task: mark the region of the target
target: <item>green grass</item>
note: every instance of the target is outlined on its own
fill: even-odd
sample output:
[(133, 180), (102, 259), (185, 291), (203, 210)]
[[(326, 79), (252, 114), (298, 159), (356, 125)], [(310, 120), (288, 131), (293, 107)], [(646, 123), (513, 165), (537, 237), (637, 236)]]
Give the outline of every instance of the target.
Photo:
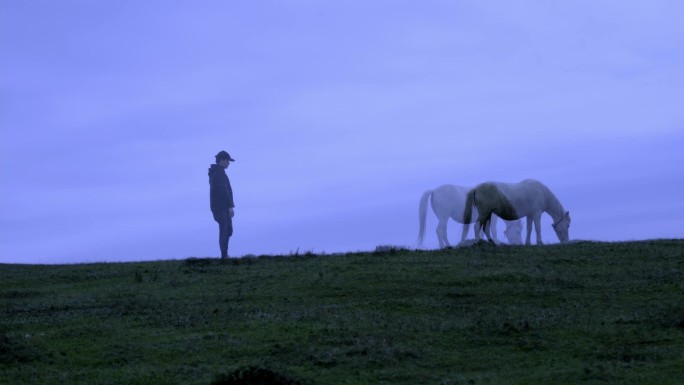
[(392, 251), (381, 253), (246, 258), (222, 263), (217, 260), (195, 259), (180, 261), (42, 266), (0, 264), (0, 384), (209, 384), (215, 379), (246, 366), (262, 367), (305, 384), (684, 384), (684, 240), (656, 240), (640, 242), (612, 243), (581, 242), (565, 245), (498, 247), (481, 244), (465, 248), (436, 251)]

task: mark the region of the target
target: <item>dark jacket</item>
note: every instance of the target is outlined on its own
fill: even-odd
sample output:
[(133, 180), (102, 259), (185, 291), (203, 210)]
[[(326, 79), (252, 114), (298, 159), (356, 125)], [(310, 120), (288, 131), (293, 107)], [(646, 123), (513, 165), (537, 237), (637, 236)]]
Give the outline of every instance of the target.
[(212, 164), (208, 171), (210, 187), (210, 205), (211, 211), (220, 211), (234, 207), (233, 196), (231, 185), (224, 168), (216, 164)]

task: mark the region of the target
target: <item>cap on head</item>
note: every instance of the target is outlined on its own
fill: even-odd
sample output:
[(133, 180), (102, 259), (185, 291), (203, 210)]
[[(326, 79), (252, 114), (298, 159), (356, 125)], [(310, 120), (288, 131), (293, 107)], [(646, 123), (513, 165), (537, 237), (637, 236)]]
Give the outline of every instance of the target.
[(216, 160), (217, 164), (220, 160), (226, 159), (230, 161), (235, 161), (235, 159), (231, 158), (229, 154), (225, 151), (220, 151), (219, 153), (215, 155)]

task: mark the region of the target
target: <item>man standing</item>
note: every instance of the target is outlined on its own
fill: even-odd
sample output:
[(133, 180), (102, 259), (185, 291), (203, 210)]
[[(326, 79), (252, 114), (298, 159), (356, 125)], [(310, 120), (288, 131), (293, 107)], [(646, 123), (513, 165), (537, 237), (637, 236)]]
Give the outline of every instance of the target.
[(208, 171), (210, 187), (210, 205), (214, 220), (219, 224), (219, 242), (222, 260), (228, 258), (228, 247), (229, 239), (233, 233), (232, 218), (234, 215), (234, 209), (233, 194), (229, 179), (225, 171), (231, 162), (234, 161), (226, 151), (220, 151), (215, 157), (216, 163), (211, 165)]

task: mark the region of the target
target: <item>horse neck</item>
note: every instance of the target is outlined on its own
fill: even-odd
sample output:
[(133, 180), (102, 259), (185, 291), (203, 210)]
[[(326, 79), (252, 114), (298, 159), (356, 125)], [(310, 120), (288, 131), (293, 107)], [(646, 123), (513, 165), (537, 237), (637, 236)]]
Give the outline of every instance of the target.
[(562, 219), (563, 215), (565, 214), (565, 210), (562, 204), (552, 192), (548, 188), (546, 189), (547, 201), (547, 211), (549, 215), (553, 218), (554, 223), (555, 223)]

